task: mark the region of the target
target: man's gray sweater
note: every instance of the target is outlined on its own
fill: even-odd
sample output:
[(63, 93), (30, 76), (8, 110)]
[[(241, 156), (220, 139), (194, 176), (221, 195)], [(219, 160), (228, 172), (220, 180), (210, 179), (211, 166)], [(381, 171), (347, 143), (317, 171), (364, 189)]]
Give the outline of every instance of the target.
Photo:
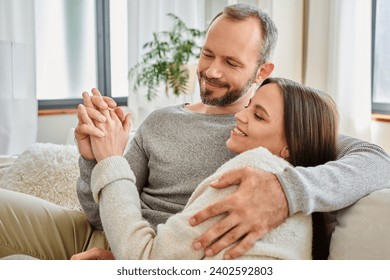
[[(199, 183), (214, 172), (224, 163), (236, 155), (227, 149), (225, 144), (235, 123), (233, 115), (209, 115), (194, 113), (187, 110), (184, 104), (159, 109), (150, 114), (137, 131), (125, 156), (136, 177), (136, 183), (140, 197), (143, 217), (155, 228), (158, 224), (163, 223), (172, 215), (179, 212), (183, 209), (192, 193)], [(338, 160), (320, 166), (307, 168), (296, 168), (288, 167), (283, 172), (276, 174), (286, 194), (289, 206), (290, 215), (301, 211), (308, 214), (317, 211), (332, 211), (341, 209), (355, 202), (360, 198), (375, 190), (390, 186), (390, 157), (378, 146), (346, 136), (340, 136), (339, 145)], [(80, 177), (77, 183), (77, 190), (79, 199), (88, 219), (95, 228), (101, 228), (99, 209), (93, 198), (90, 186), (91, 174), (97, 161), (87, 161), (80, 157), (79, 163), (80, 169)]]

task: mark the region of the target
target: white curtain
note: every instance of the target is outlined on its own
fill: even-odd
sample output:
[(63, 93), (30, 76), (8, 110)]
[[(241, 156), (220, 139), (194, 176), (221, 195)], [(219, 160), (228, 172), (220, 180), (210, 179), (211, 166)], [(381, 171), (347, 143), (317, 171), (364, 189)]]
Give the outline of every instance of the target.
[(36, 141), (37, 127), (37, 107), (35, 77), (35, 58), (34, 35), (34, 1), (16, 0), (0, 0), (0, 111), (0, 154), (5, 155), (9, 155), (20, 154), (27, 146)]
[(305, 62), (304, 73), (304, 83), (310, 86), (321, 89), (333, 96), (338, 106), (340, 117), (340, 132), (347, 135), (370, 141), (371, 119), (371, 1), (363, 0), (307, 0), (306, 5), (306, 29), (306, 47), (304, 51)]
[(339, 109), (340, 115), (340, 131), (345, 134), (370, 141), (371, 109), (371, 1), (363, 0), (330, 0), (330, 14), (329, 21), (330, 25), (329, 42), (328, 83), (328, 91), (333, 94)]
[[(171, 29), (171, 24), (170, 18), (165, 15), (168, 13), (172, 13), (180, 17), (188, 26), (202, 30), (205, 28), (204, 9), (204, 0), (193, 0), (189, 1), (177, 0), (147, 0), (128, 0), (129, 28), (129, 39), (128, 43), (129, 49), (129, 69), (138, 62), (143, 52), (142, 45), (151, 40), (153, 32), (157, 32)], [(189, 95), (178, 97), (170, 95), (168, 98), (164, 93), (163, 86), (157, 98), (149, 102), (146, 97), (146, 89), (139, 89), (137, 93), (133, 89), (132, 83), (130, 85), (128, 103), (128, 107), (132, 114), (133, 123), (132, 128), (136, 128), (150, 112), (156, 109), (167, 105), (185, 102), (194, 102), (199, 100), (196, 88), (193, 95)]]

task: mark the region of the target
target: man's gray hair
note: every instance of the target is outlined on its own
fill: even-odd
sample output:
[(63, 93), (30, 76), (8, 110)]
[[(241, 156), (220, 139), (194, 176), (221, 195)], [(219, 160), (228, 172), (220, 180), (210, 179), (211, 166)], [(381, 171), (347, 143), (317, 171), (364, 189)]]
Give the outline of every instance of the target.
[(230, 5), (225, 7), (223, 11), (215, 16), (215, 17), (211, 22), (209, 26), (220, 16), (223, 15), (231, 20), (235, 20), (240, 21), (245, 20), (249, 18), (254, 18), (259, 22), (259, 26), (262, 34), (262, 41), (259, 54), (258, 61), (258, 66), (259, 66), (271, 60), (276, 44), (278, 36), (278, 31), (275, 24), (268, 14), (262, 10), (256, 7), (246, 4), (240, 3), (238, 4)]

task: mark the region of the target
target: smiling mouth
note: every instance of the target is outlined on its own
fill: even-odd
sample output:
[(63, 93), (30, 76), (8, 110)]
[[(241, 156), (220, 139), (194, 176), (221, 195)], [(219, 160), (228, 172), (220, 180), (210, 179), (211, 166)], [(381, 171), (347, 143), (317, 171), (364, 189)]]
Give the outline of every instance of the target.
[(229, 87), (229, 84), (222, 81), (216, 78), (209, 78), (203, 73), (201, 73), (201, 77), (203, 80), (203, 82), (209, 86), (217, 88), (224, 88)]
[(239, 129), (240, 128), (235, 127), (233, 130), (233, 132), (239, 135), (243, 136), (247, 136), (247, 134), (246, 134)]
[(205, 81), (206, 86), (213, 88), (225, 88), (225, 85), (214, 83), (210, 82), (206, 80)]

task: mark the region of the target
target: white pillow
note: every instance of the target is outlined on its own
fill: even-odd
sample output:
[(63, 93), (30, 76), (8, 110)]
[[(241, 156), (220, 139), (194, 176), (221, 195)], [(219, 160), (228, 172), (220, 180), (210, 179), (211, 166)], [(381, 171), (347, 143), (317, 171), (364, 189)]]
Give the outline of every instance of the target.
[(353, 205), (338, 212), (337, 217), (338, 224), (336, 226), (331, 238), (330, 250), (329, 255), (329, 259), (345, 259), (352, 260), (361, 259), (370, 260), (385, 259), (390, 260), (390, 189), (385, 189), (374, 192), (363, 198)]
[(32, 144), (28, 149), (21, 154), (11, 166), (7, 168), (0, 180), (0, 187), (11, 190), (32, 195), (59, 205), (76, 210), (81, 210), (76, 191), (76, 183), (79, 176), (78, 161), (79, 154), (76, 146), (67, 145), (45, 144)]

